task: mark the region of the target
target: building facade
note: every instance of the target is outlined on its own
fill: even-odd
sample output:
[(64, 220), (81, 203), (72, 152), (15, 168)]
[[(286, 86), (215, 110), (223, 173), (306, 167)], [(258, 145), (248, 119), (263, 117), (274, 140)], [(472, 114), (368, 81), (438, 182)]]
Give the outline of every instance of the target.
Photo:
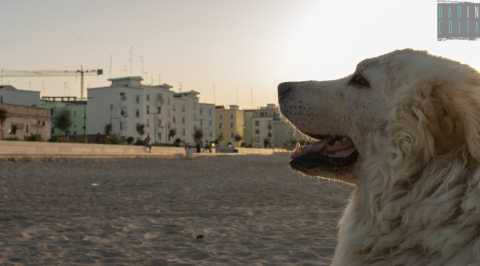
[(216, 139), (216, 126), (215, 104), (199, 103), (198, 108), (198, 120), (196, 128), (201, 130), (203, 134), (203, 138), (204, 142), (214, 142)]
[(148, 134), (153, 143), (184, 143), (194, 144), (194, 131), (201, 123), (208, 137), (213, 130), (207, 126), (211, 123), (207, 120), (201, 122), (203, 118), (199, 113), (199, 109), (202, 105), (199, 101), (198, 92), (192, 91), (177, 93), (171, 90), (172, 86), (166, 84), (153, 86), (149, 85), (142, 85), (142, 77), (123, 77), (109, 80), (113, 83), (108, 87), (92, 88), (88, 89), (89, 97), (87, 108), (87, 131), (89, 135), (110, 133), (127, 138), (131, 137), (137, 140), (144, 140)]
[(6, 104), (26, 106), (40, 106), (40, 91), (19, 90), (12, 86), (8, 85), (0, 85), (0, 104)]
[(238, 105), (230, 105), (229, 109), (227, 109), (223, 106), (217, 106), (215, 110), (216, 120), (216, 127), (217, 141), (221, 144), (231, 144), (242, 145), (244, 138), (244, 116), (243, 111), (239, 109)]
[(29, 106), (14, 105), (6, 104), (0, 104), (0, 110), (6, 113), (6, 118), (0, 125), (0, 139), (15, 139), (24, 140), (30, 138), (34, 138), (34, 140), (43, 140), (45, 141), (50, 139), (51, 123), (50, 111), (48, 109)]
[[(82, 136), (86, 135), (87, 107), (87, 101), (79, 99), (75, 97), (42, 97), (40, 105), (41, 107), (49, 109), (51, 116), (52, 120), (52, 124), (51, 135), (54, 136)], [(66, 130), (62, 130), (56, 126), (55, 121), (58, 115), (66, 114), (70, 117), (71, 125)]]
[(480, 37), (480, 3), (476, 3), (463, 1), (459, 2), (449, 1), (438, 1), (437, 8), (437, 34), (438, 40), (457, 39), (464, 39), (473, 40)]
[(278, 107), (273, 104), (267, 104), (269, 105), (253, 110), (248, 110), (245, 114), (245, 141), (246, 146), (249, 146), (257, 148), (292, 148), (295, 143), (306, 139), (306, 137), (293, 127), (281, 114)]

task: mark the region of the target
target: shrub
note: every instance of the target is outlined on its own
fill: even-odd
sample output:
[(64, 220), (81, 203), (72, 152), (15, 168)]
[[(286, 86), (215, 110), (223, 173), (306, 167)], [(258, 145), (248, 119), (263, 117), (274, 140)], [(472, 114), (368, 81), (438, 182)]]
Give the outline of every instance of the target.
[(25, 140), (28, 141), (42, 141), (42, 136), (39, 134), (31, 134), (31, 135), (26, 137)]

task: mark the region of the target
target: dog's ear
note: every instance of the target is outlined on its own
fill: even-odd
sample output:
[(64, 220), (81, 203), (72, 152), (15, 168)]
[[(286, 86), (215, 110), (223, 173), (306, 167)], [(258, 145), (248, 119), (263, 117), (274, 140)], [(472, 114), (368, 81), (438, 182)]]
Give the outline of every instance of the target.
[(424, 82), (415, 86), (413, 90), (409, 88), (401, 88), (402, 94), (394, 105), (387, 131), (392, 143), (391, 147), (392, 163), (399, 166), (406, 167), (410, 174), (418, 169), (414, 168), (427, 162), (436, 156), (442, 155), (466, 147), (471, 156), (480, 162), (480, 90), (473, 84), (465, 84), (459, 87), (454, 87), (451, 83), (434, 81), (432, 82)]

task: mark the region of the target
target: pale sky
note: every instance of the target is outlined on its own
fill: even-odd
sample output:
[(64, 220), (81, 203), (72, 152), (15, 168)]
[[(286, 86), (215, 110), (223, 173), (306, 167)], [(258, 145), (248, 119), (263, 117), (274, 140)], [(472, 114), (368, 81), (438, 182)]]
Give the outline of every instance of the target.
[[(142, 69), (140, 57), (144, 58), (145, 83), (158, 83), (159, 79), (176, 87), (181, 83), (184, 91), (192, 89), (201, 92), (201, 101), (222, 104), (237, 104), (248, 107), (277, 102), (276, 87), (279, 82), (291, 80), (313, 80), (336, 79), (352, 72), (359, 60), (378, 55), (397, 49), (411, 48), (424, 50), (469, 64), (480, 69), (480, 43), (476, 41), (436, 41), (436, 0), (380, 0), (358, 1), (291, 0), (56, 0), (0, 0), (0, 68), (30, 70), (46, 69), (61, 70), (75, 70), (82, 64), (87, 68), (104, 68), (105, 76), (88, 78), (86, 82), (90, 87), (108, 85), (107, 80), (110, 76), (110, 58), (112, 58), (112, 77), (129, 75), (129, 47), (133, 47), (133, 75), (141, 75)], [(43, 95), (79, 95), (79, 78), (24, 78), (4, 80), (22, 89), (41, 90)]]

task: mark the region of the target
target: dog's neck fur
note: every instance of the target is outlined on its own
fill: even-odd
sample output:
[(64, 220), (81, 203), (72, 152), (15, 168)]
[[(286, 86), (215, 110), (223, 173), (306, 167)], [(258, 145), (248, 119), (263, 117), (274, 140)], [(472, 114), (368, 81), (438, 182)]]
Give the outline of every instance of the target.
[[(333, 265), (347, 265), (342, 262), (350, 262), (349, 266), (362, 265), (467, 265), (480, 260), (480, 170), (477, 162), (468, 155), (465, 147), (452, 153), (436, 157), (426, 163), (424, 168), (405, 175), (405, 169), (395, 169), (382, 162), (366, 161), (360, 162), (359, 172), (355, 175), (368, 178), (360, 180), (345, 213), (349, 215), (340, 221), (339, 240)], [(463, 254), (465, 245), (473, 247), (469, 254)], [(358, 201), (364, 198), (364, 202)], [(354, 260), (357, 264), (351, 264)]]

